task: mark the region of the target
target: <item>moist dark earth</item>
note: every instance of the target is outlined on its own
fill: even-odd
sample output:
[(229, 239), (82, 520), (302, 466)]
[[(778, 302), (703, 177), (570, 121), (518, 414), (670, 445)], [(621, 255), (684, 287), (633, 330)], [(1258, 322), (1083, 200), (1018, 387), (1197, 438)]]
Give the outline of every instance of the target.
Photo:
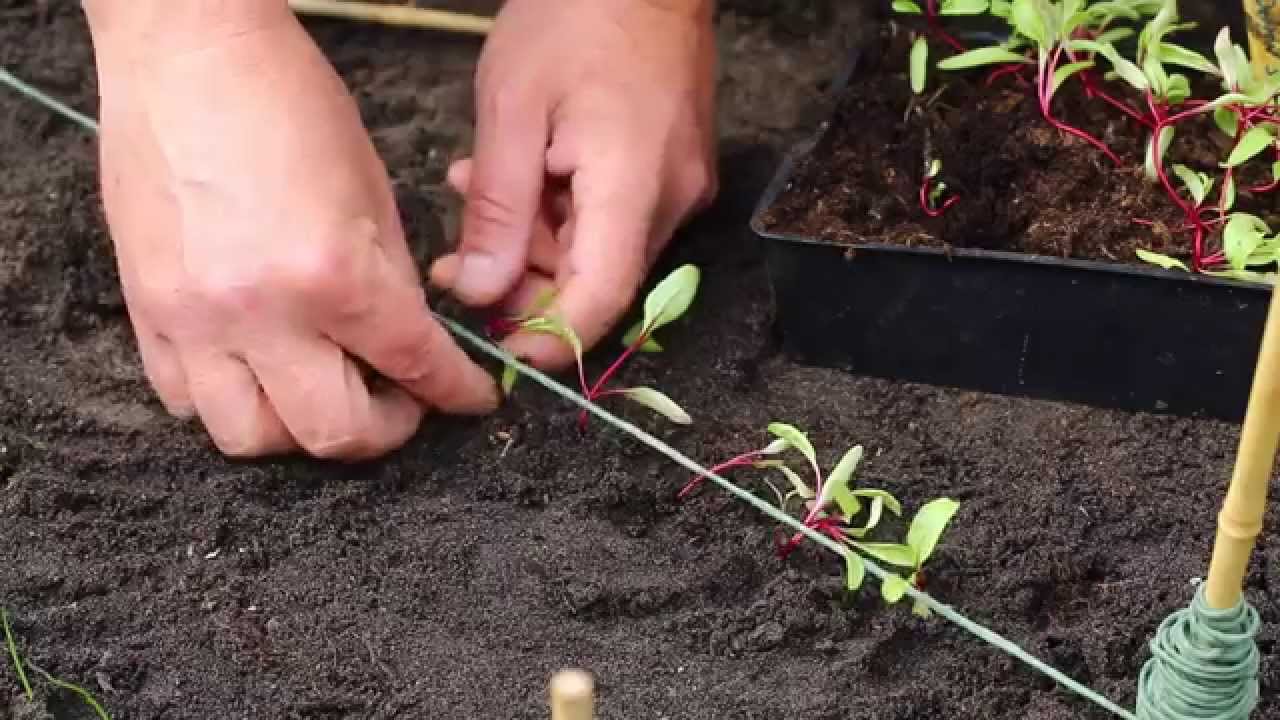
[[(9, 609), (20, 648), (35, 665), (90, 688), (117, 718), (546, 718), (546, 680), (561, 666), (582, 666), (597, 675), (600, 718), (782, 719), (1101, 718), (1106, 715), (945, 621), (915, 619), (905, 607), (885, 608), (873, 591), (845, 594), (838, 560), (809, 547), (782, 562), (773, 553), (774, 524), (713, 488), (677, 503), (686, 472), (599, 423), (580, 435), (573, 409), (527, 382), (497, 414), (479, 420), (433, 419), (402, 451), (376, 462), (347, 467), (302, 459), (232, 463), (215, 452), (198, 427), (167, 418), (146, 385), (131, 341), (95, 186), (94, 138), (9, 93), (0, 96), (0, 518), (0, 602)], [(748, 214), (780, 151), (811, 130), (849, 45), (869, 27), (854, 4), (725, 2), (720, 13), (725, 189), (720, 202), (679, 237), (663, 266), (694, 261), (705, 271), (703, 288), (690, 316), (666, 330), (664, 354), (640, 357), (622, 374), (625, 382), (659, 386), (693, 412), (695, 424), (679, 429), (626, 409), (626, 414), (697, 460), (710, 463), (763, 444), (768, 421), (788, 421), (809, 432), (827, 468), (855, 442), (869, 450), (860, 482), (896, 492), (911, 512), (931, 498), (950, 495), (963, 503), (929, 570), (929, 591), (1127, 707), (1159, 621), (1188, 602), (1206, 566), (1215, 520), (1239, 431), (1234, 425), (998, 397), (866, 378), (793, 364), (777, 352), (762, 247), (746, 230)], [(316, 21), (308, 24), (350, 84), (394, 177), (407, 223), (424, 259), (446, 238), (457, 205), (441, 184), (448, 159), (467, 151), (476, 40)], [(89, 112), (96, 106), (91, 50), (76, 2), (0, 2), (0, 64)], [(1275, 587), (1280, 546), (1264, 535), (1248, 581), (1249, 597), (1264, 617), (1261, 718), (1279, 718)], [(0, 717), (86, 718), (75, 699), (42, 686), (29, 706), (9, 670), (0, 672)], [(595, 371), (611, 358), (607, 346), (590, 359)], [(762, 493), (758, 476), (735, 476)]]
[[(988, 81), (989, 70), (966, 73), (931, 71), (922, 98), (914, 99), (906, 71), (914, 24), (885, 28), (858, 57), (851, 85), (842, 93), (831, 122), (812, 154), (800, 159), (790, 181), (763, 219), (768, 230), (844, 244), (883, 243), (920, 247), (972, 248), (1140, 265), (1136, 250), (1146, 249), (1189, 261), (1193, 234), (1180, 229), (1185, 217), (1162, 186), (1145, 180), (1142, 166), (1150, 132), (1099, 98), (1088, 99), (1079, 76), (1063, 85), (1052, 101), (1053, 116), (1103, 142), (1119, 158), (1119, 165), (1082, 139), (1059, 132), (1043, 119), (1029, 81), (1034, 71)], [(1216, 178), (1209, 202), (1216, 202), (1222, 178), (1219, 166), (1233, 146), (1207, 115), (1179, 124), (1165, 163), (1169, 178), (1180, 187), (1172, 168), (1181, 163)], [(1249, 188), (1270, 184), (1269, 161), (1244, 165), (1236, 177), (1240, 189), (1235, 208), (1276, 222), (1274, 195), (1249, 192)], [(943, 163), (938, 178), (947, 187), (935, 206), (953, 197), (957, 202), (933, 219), (921, 209), (920, 190), (925, 169), (933, 159)], [(1144, 99), (1117, 82), (1097, 83), (1119, 101), (1139, 109)], [(1196, 97), (1208, 100), (1221, 94), (1220, 84), (1194, 72)], [(949, 52), (940, 41), (930, 40), (934, 62)], [(1213, 232), (1207, 253), (1221, 249), (1220, 233)], [(1195, 41), (1192, 35), (1179, 37), (1178, 42)]]

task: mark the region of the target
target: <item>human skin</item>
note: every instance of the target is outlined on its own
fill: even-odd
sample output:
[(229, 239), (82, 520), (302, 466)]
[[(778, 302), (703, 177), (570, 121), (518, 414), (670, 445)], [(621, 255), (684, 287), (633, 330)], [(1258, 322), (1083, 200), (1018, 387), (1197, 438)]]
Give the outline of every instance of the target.
[[(302, 451), (321, 458), (360, 460), (383, 455), (411, 438), (427, 412), (482, 414), (500, 401), (493, 377), (471, 360), (430, 314), (419, 273), (409, 252), (387, 175), (348, 91), (283, 0), (85, 0), (99, 73), (102, 195), (130, 318), (147, 376), (168, 411), (182, 417), (199, 418), (219, 449), (236, 458)], [(554, 284), (560, 292), (558, 309), (589, 345), (598, 341), (628, 308), (657, 251), (686, 217), (714, 192), (712, 104), (714, 57), (710, 2), (699, 0), (509, 0), (486, 44), (477, 76), (477, 128), (474, 155), (452, 167), (449, 179), (466, 197), (460, 249), (431, 268), (431, 280), (473, 306), (516, 308), (540, 286)], [(541, 337), (515, 336), (507, 347), (541, 367), (555, 369), (568, 362), (562, 348)], [(363, 363), (384, 381), (369, 381)]]

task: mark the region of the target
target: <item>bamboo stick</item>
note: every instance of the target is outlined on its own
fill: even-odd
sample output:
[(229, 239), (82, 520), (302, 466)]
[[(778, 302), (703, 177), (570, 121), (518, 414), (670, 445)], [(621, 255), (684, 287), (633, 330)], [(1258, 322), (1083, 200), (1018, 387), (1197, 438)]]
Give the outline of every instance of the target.
[(289, 0), (290, 8), (297, 13), (399, 26), (405, 26), (481, 35), (487, 34), (493, 23), (492, 18), (446, 11), (404, 6), (388, 5), (350, 0)]
[(551, 707), (551, 720), (594, 720), (594, 682), (590, 675), (582, 671), (566, 670), (553, 675), (550, 687)]
[(1280, 6), (1272, 0), (1243, 0), (1251, 61), (1255, 74), (1261, 76), (1280, 69), (1280, 60), (1273, 54), (1272, 49), (1280, 45), (1280, 34), (1277, 30), (1280, 25)]
[(1245, 418), (1237, 451), (1233, 475), (1218, 520), (1218, 529), (1207, 578), (1206, 598), (1211, 608), (1228, 609), (1235, 607), (1241, 597), (1249, 560), (1264, 517), (1268, 490), (1280, 436), (1280, 290), (1273, 291)]

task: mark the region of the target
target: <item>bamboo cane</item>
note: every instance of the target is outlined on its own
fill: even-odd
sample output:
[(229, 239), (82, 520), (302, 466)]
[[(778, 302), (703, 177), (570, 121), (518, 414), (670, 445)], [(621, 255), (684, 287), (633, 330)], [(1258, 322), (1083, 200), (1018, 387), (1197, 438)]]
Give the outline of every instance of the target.
[(1280, 44), (1277, 29), (1280, 24), (1280, 4), (1274, 0), (1243, 0), (1251, 61), (1256, 74), (1261, 75), (1280, 69), (1280, 61), (1273, 52)]
[(487, 34), (494, 21), (490, 18), (447, 11), (346, 0), (289, 0), (290, 8), (297, 13), (360, 21), (482, 35)]
[(1280, 290), (1273, 290), (1245, 418), (1237, 451), (1234, 470), (1223, 506), (1219, 514), (1217, 535), (1211, 558), (1206, 589), (1206, 600), (1213, 609), (1232, 609), (1240, 600), (1249, 561), (1257, 536), (1261, 531), (1269, 484), (1280, 439)]
[(558, 673), (552, 678), (550, 686), (551, 720), (594, 720), (594, 682), (590, 675), (581, 671), (567, 670)]

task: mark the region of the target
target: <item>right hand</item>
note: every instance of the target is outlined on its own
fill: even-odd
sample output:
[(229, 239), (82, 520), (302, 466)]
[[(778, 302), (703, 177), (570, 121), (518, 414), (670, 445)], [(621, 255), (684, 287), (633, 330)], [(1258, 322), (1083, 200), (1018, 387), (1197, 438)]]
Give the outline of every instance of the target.
[[(493, 378), (468, 358), (430, 314), (417, 269), (408, 251), (388, 178), (342, 82), (283, 2), (252, 0), (192, 4), (172, 15), (189, 15), (198, 6), (224, 8), (219, 18), (192, 18), (185, 29), (128, 16), (132, 12), (162, 19), (170, 3), (91, 0), (86, 3), (97, 49), (100, 83), (102, 193), (127, 304), (147, 376), (169, 412), (198, 417), (223, 453), (241, 458), (302, 450), (317, 457), (356, 460), (387, 453), (412, 437), (426, 409), (457, 413), (483, 413), (495, 408), (499, 397)], [(359, 358), (392, 383), (369, 384), (353, 358)]]

